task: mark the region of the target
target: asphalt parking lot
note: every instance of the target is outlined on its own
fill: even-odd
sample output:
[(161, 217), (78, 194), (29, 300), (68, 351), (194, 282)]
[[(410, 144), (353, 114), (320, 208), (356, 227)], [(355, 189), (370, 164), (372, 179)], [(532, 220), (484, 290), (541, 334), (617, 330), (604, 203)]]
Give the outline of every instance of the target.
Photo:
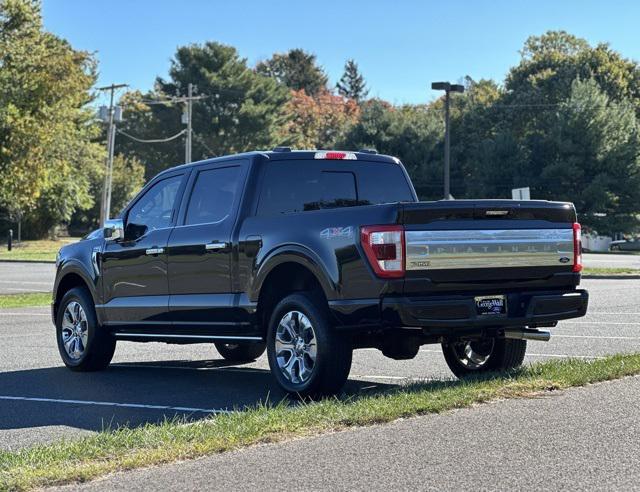
[[(47, 308), (26, 308), (0, 311), (0, 335), (4, 339), (0, 364), (0, 449), (14, 449), (63, 437), (71, 438), (107, 428), (156, 422), (179, 415), (195, 419), (265, 401), (279, 401), (285, 396), (272, 381), (265, 356), (253, 363), (239, 366), (225, 363), (212, 345), (179, 345), (119, 343), (113, 363), (108, 370), (98, 373), (73, 373), (64, 368), (57, 352), (53, 328)], [(622, 279), (618, 280), (585, 280), (582, 285), (592, 293), (588, 317), (559, 323), (550, 342), (529, 342), (527, 362), (566, 357), (591, 358), (619, 352), (640, 352), (640, 280)], [(424, 346), (416, 358), (409, 361), (395, 361), (385, 358), (377, 350), (361, 350), (356, 352), (347, 391), (357, 393), (399, 384), (410, 379), (440, 379), (452, 377), (437, 346)]]

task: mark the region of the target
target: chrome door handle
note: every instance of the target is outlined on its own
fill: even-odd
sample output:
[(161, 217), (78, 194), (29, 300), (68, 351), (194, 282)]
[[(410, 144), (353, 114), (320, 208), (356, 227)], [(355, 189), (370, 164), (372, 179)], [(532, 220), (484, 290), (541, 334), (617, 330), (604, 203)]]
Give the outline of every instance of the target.
[(205, 250), (210, 251), (215, 250), (219, 250), (227, 248), (228, 244), (229, 243), (223, 242), (216, 242), (214, 243), (209, 243), (205, 245)]
[(145, 251), (146, 255), (158, 255), (164, 253), (164, 248), (150, 248)]

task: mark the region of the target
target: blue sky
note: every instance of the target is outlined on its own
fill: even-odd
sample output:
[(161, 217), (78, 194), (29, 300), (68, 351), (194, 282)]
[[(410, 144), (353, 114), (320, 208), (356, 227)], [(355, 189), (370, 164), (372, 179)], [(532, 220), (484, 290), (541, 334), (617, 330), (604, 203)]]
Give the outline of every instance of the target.
[(214, 40), (235, 46), (251, 65), (273, 53), (299, 47), (315, 53), (334, 84), (340, 76), (346, 59), (355, 58), (370, 87), (370, 94), (397, 103), (418, 103), (432, 100), (437, 95), (429, 89), (431, 80), (456, 81), (465, 76), (503, 80), (508, 68), (519, 61), (519, 51), (528, 36), (549, 30), (564, 29), (593, 43), (607, 42), (626, 57), (640, 60), (640, 1), (547, 0), (526, 1), (486, 0), (430, 1), (326, 0), (315, 2), (271, 0), (260, 1), (152, 0), (43, 0), (44, 23), (47, 29), (69, 40), (74, 47), (94, 52), (99, 60), (100, 84), (125, 82), (138, 89), (150, 89), (157, 74), (165, 77), (176, 46)]

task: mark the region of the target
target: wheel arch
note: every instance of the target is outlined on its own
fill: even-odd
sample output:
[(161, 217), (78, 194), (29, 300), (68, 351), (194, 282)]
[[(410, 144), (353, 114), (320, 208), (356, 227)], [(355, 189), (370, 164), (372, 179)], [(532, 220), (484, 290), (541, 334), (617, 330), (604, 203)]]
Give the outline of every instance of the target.
[(55, 286), (53, 300), (53, 313), (54, 321), (57, 316), (58, 309), (63, 296), (70, 290), (77, 287), (82, 287), (88, 290), (92, 298), (95, 306), (96, 302), (96, 294), (94, 284), (88, 275), (84, 272), (82, 268), (74, 264), (70, 264), (59, 276)]
[(303, 254), (287, 251), (273, 256), (258, 273), (252, 291), (254, 295), (253, 301), (257, 303), (257, 315), (262, 327), (266, 329), (270, 312), (281, 299), (296, 292), (312, 291), (325, 303), (336, 296), (337, 290), (327, 273), (314, 261), (310, 257)]
[(328, 299), (334, 299), (339, 297), (339, 292), (337, 278), (337, 273), (330, 274), (331, 269), (327, 267), (317, 254), (310, 250), (304, 247), (296, 245), (278, 247), (267, 255), (260, 261), (256, 270), (249, 294), (249, 298), (254, 302), (258, 301), (259, 296), (262, 292), (265, 282), (272, 274), (274, 270), (284, 264), (294, 264), (310, 272), (320, 286), (324, 295)]

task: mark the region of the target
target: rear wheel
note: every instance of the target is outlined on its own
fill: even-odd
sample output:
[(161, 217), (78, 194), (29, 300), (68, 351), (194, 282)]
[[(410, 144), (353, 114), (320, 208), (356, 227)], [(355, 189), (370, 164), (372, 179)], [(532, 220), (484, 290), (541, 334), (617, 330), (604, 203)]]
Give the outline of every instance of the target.
[(225, 360), (236, 362), (250, 362), (260, 357), (264, 352), (266, 348), (266, 343), (262, 342), (258, 343), (228, 343), (216, 342), (215, 344), (216, 348)]
[(526, 340), (495, 338), (483, 338), (479, 340), (448, 342), (442, 344), (443, 353), (448, 366), (458, 378), (463, 378), (468, 376), (487, 372), (511, 370), (520, 367), (523, 362), (526, 350)]
[(68, 291), (61, 300), (56, 317), (56, 334), (59, 351), (63, 361), (68, 368), (75, 371), (95, 371), (105, 369), (112, 360), (116, 345), (115, 338), (98, 325), (94, 304), (90, 293), (84, 288), (75, 288)]
[(337, 393), (347, 380), (352, 360), (352, 347), (348, 340), (333, 330), (329, 322), (323, 301), (311, 293), (298, 293), (286, 297), (275, 307), (269, 324), (267, 342), (268, 357), (271, 370), (280, 386), (286, 391), (304, 396), (319, 396)]

